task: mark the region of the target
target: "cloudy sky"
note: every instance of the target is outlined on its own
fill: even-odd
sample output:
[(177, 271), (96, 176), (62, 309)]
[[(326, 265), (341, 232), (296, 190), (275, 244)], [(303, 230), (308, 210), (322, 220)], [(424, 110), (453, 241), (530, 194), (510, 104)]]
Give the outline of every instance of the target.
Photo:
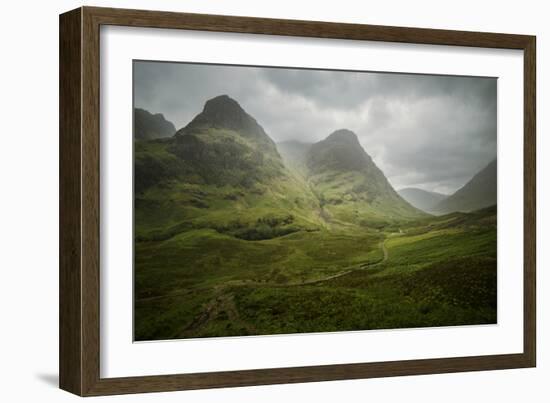
[(397, 190), (410, 186), (451, 194), (496, 157), (497, 127), (496, 103), (497, 79), (487, 78), (311, 70), (174, 63), (134, 62), (134, 106), (146, 109), (153, 113), (161, 113), (179, 129), (184, 126), (201, 111), (205, 101), (218, 95), (227, 94), (239, 102), (241, 106), (261, 124), (274, 141), (297, 140), (304, 142), (320, 141), (336, 129), (348, 128), (357, 134), (364, 149), (374, 160)]

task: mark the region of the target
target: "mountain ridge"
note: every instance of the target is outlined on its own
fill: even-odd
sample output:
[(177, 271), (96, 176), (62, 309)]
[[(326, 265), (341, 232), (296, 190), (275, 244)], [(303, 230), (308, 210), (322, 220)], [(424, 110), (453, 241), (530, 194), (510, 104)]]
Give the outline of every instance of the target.
[(477, 173), (463, 186), (447, 198), (438, 203), (434, 208), (435, 212), (442, 214), (458, 211), (459, 212), (469, 212), (497, 204), (497, 161), (496, 158)]
[(355, 133), (347, 129), (340, 129), (310, 147), (306, 157), (306, 164), (308, 171), (308, 178), (321, 201), (333, 215), (345, 221), (362, 222), (366, 225), (372, 224), (376, 221), (380, 223), (388, 220), (421, 217), (424, 213), (413, 207), (398, 194), (367, 152), (362, 147)]
[(324, 139), (312, 145), (306, 157), (306, 164), (309, 170), (314, 173), (319, 173), (324, 170), (350, 170), (359, 171), (370, 166), (374, 166), (378, 170), (371, 157), (361, 146), (355, 133), (347, 129), (340, 129), (333, 132)]
[(175, 136), (179, 136), (203, 130), (206, 127), (222, 128), (234, 131), (240, 134), (244, 137), (252, 140), (260, 144), (271, 152), (278, 152), (275, 143), (269, 136), (258, 122), (251, 115), (246, 112), (236, 100), (224, 94), (215, 97), (206, 101), (202, 111), (196, 116), (184, 127), (176, 132)]
[(225, 95), (206, 101), (202, 112), (171, 138), (137, 143), (135, 149), (135, 205), (143, 224), (135, 231), (141, 240), (168, 239), (181, 231), (207, 229), (245, 240), (259, 240), (282, 236), (299, 231), (318, 230), (326, 225), (318, 213), (320, 207), (318, 201), (301, 178), (290, 174), (277, 150), (275, 144), (260, 125), (233, 100)]
[(166, 119), (162, 113), (158, 113), (154, 114), (142, 108), (134, 108), (134, 138), (142, 140), (149, 139), (155, 139), (173, 136), (176, 131), (174, 124)]
[(135, 146), (135, 203), (144, 223), (138, 233), (139, 239), (165, 239), (181, 229), (198, 228), (210, 228), (222, 233), (246, 239), (265, 239), (298, 231), (317, 231), (327, 227), (358, 226), (377, 229), (404, 219), (408, 220), (426, 216), (401, 198), (372, 159), (361, 146), (355, 133), (344, 128), (329, 134), (325, 139), (312, 145), (292, 143), (301, 147), (298, 154), (305, 159), (304, 170), (300, 172), (284, 160), (274, 142), (257, 121), (243, 109), (237, 101), (224, 95), (206, 101), (203, 110), (171, 138), (138, 142)]

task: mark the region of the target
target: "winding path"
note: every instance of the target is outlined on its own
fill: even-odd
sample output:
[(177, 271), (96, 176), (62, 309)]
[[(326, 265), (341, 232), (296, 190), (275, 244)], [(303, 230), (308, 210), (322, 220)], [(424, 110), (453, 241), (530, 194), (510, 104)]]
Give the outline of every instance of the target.
[[(219, 286), (212, 300), (207, 303), (202, 313), (198, 316), (180, 332), (180, 337), (188, 337), (196, 334), (197, 329), (206, 327), (210, 321), (214, 320), (221, 312), (225, 312), (231, 322), (238, 324), (245, 329), (251, 334), (257, 333), (253, 325), (245, 321), (241, 318), (234, 300), (234, 295), (231, 293), (225, 293), (225, 288), (231, 285), (244, 284), (249, 285), (253, 284), (262, 286), (277, 287), (293, 287), (317, 284), (342, 277), (358, 270), (366, 270), (385, 263), (389, 257), (389, 252), (385, 244), (392, 235), (397, 236), (404, 234), (400, 229), (398, 233), (390, 234), (378, 244), (383, 253), (382, 259), (376, 262), (353, 266), (342, 272), (319, 279), (287, 284), (260, 283), (255, 281), (239, 282), (231, 282)], [(166, 297), (176, 295), (176, 294), (166, 295)], [(160, 298), (158, 297), (150, 297), (149, 299)]]
[(379, 261), (371, 263), (364, 264), (359, 266), (359, 269), (355, 266), (342, 272), (326, 277), (319, 279), (305, 281), (298, 283), (275, 285), (282, 287), (307, 285), (321, 283), (347, 275), (357, 270), (365, 270), (382, 264), (388, 260), (389, 254), (388, 250), (385, 244), (388, 238), (387, 238), (380, 242), (380, 248), (383, 253), (383, 258)]
[[(319, 279), (315, 279), (294, 283), (276, 284), (278, 283), (265, 283), (247, 280), (247, 281), (238, 280), (229, 282), (226, 286), (231, 285), (255, 285), (275, 287), (291, 287), (315, 284), (320, 283), (341, 277), (351, 273), (352, 272), (358, 270), (365, 270), (380, 265), (388, 260), (389, 253), (385, 243), (389, 238), (389, 236), (379, 243), (379, 246), (383, 253), (383, 258), (377, 262), (369, 263), (357, 266), (353, 266), (341, 272), (325, 277)], [(180, 292), (163, 295), (139, 298), (138, 301), (148, 301), (172, 297), (184, 296), (194, 292), (197, 290), (188, 290)], [(403, 234), (401, 232), (393, 234)]]

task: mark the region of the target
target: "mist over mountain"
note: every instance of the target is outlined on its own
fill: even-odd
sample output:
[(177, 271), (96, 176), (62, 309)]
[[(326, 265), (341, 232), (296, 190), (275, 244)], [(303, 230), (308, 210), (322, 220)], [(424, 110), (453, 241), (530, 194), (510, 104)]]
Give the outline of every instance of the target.
[(307, 175), (306, 157), (313, 143), (306, 143), (295, 140), (290, 140), (283, 142), (277, 143), (277, 148), (280, 154), (284, 161), (285, 165), (295, 170), (303, 175)]
[[(294, 141), (276, 145), (259, 123), (240, 106), (238, 102), (224, 94), (206, 101), (203, 110), (172, 137), (145, 141), (136, 139), (135, 148), (135, 172), (136, 212), (144, 217), (157, 217), (150, 225), (170, 234), (175, 228), (206, 227), (247, 239), (265, 239), (301, 230), (309, 231), (329, 226), (352, 225), (379, 228), (399, 220), (421, 217), (425, 214), (413, 207), (398, 195), (379, 168), (361, 146), (355, 133), (345, 129), (335, 131), (322, 141), (312, 144)], [(146, 239), (152, 234), (140, 233), (140, 237)], [(171, 222), (176, 226), (169, 230), (165, 227)], [(176, 225), (175, 216), (179, 218)]]
[(434, 208), (435, 212), (442, 214), (458, 211), (459, 212), (468, 212), (491, 206), (497, 204), (497, 159), (492, 161), (461, 188), (453, 194), (439, 203)]
[(402, 197), (413, 206), (419, 209), (428, 213), (432, 211), (439, 202), (448, 197), (448, 195), (443, 194), (435, 192), (432, 192), (417, 188), (405, 188), (398, 191), (399, 195)]
[(169, 121), (165, 119), (162, 113), (153, 114), (143, 109), (135, 108), (134, 111), (134, 139), (154, 139), (173, 136), (176, 131), (174, 125)]

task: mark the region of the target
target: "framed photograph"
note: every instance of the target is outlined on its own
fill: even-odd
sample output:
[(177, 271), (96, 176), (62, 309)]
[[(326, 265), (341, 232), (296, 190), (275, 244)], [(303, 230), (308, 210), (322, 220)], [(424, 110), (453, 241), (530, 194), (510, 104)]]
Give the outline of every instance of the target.
[(535, 287), (535, 108), (535, 36), (84, 7), (60, 15), (60, 388), (84, 396), (534, 367), (536, 362)]

